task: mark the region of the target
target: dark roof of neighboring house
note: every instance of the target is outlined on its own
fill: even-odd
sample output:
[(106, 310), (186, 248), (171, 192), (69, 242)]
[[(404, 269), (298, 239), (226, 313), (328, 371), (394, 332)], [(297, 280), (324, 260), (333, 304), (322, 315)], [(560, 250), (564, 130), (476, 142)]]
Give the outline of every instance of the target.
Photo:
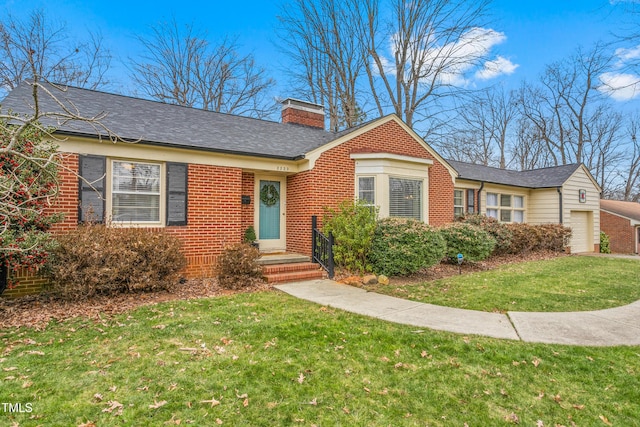
[(640, 203), (623, 201), (611, 200), (601, 200), (600, 205), (601, 209), (605, 210), (611, 213), (631, 219), (636, 221), (640, 221)]
[(522, 171), (509, 170), (474, 164), (447, 159), (447, 161), (459, 174), (458, 178), (476, 181), (528, 188), (549, 188), (562, 186), (581, 165), (579, 164), (572, 164), (561, 166)]
[[(105, 112), (107, 116), (100, 122), (124, 140), (137, 140), (141, 143), (218, 152), (293, 160), (302, 158), (307, 153), (353, 130), (336, 133), (301, 125), (282, 123), (196, 109), (92, 90), (65, 86), (63, 91), (48, 85), (59, 100), (86, 118)], [(33, 115), (32, 84), (22, 83), (0, 102), (4, 113), (11, 109), (15, 113)], [(42, 124), (56, 126), (59, 133), (95, 137), (99, 134), (95, 128), (86, 123), (76, 121), (60, 125), (52, 122)], [(38, 99), (41, 111), (59, 111), (60, 107), (48, 96), (41, 91)], [(103, 136), (107, 136), (105, 131), (100, 131)]]

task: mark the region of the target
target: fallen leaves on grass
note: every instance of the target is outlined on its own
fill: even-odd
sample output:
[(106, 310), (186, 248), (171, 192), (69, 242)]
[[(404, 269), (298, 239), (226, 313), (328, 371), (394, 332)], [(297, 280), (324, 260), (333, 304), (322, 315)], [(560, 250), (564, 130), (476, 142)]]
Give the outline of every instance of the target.
[(204, 400), (199, 403), (207, 403), (211, 404), (211, 407), (214, 407), (220, 405), (221, 402), (217, 400), (216, 400), (213, 396), (211, 400)]
[(122, 404), (117, 401), (113, 400), (114, 401), (108, 401), (107, 403), (108, 407), (105, 408), (101, 411), (104, 412), (112, 413), (116, 416), (122, 415), (123, 410), (124, 408), (123, 404)]
[(70, 302), (57, 299), (47, 294), (27, 296), (13, 299), (7, 298), (0, 298), (0, 328), (27, 327), (42, 331), (51, 320), (61, 321), (74, 318), (87, 318), (102, 322), (105, 316), (108, 317), (132, 310), (141, 306), (176, 300), (184, 300), (232, 294), (272, 290), (271, 285), (259, 283), (252, 287), (234, 291), (222, 289), (217, 283), (215, 279), (196, 279), (188, 281), (171, 291), (145, 292), (105, 296), (96, 296), (83, 301)]
[(156, 409), (161, 407), (167, 404), (168, 402), (163, 400), (163, 401), (158, 402), (154, 400), (154, 404), (150, 404), (148, 407), (150, 408), (148, 409)]

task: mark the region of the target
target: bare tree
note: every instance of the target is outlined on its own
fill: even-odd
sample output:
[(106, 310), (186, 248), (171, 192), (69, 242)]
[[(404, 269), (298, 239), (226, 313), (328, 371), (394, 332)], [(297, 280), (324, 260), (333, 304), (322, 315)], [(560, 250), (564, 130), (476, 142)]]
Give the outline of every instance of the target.
[(49, 21), (43, 10), (34, 10), (24, 22), (8, 14), (0, 22), (0, 91), (8, 92), (26, 79), (44, 79), (61, 84), (66, 84), (93, 89), (107, 85), (106, 73), (110, 67), (111, 55), (108, 49), (104, 46), (102, 37), (98, 34), (89, 33), (88, 40), (81, 42), (76, 41), (71, 38), (65, 25)]
[(265, 69), (256, 65), (253, 55), (240, 55), (235, 39), (226, 39), (214, 46), (202, 35), (197, 34), (191, 26), (185, 26), (183, 33), (175, 20), (169, 23), (162, 23), (152, 28), (152, 35), (146, 38), (141, 35), (138, 39), (146, 51), (140, 60), (132, 60), (132, 78), (144, 94), (158, 101), (220, 112), (263, 118), (273, 113), (277, 107), (274, 101), (269, 96), (269, 91), (275, 84), (274, 80), (267, 77)]
[(519, 102), (522, 114), (532, 122), (554, 158), (556, 164), (580, 163), (584, 161), (591, 146), (595, 142), (588, 138), (595, 133), (590, 127), (593, 123), (606, 121), (602, 116), (608, 109), (601, 107), (605, 102), (599, 88), (599, 77), (611, 65), (611, 57), (607, 52), (607, 47), (599, 42), (591, 50), (586, 52), (580, 48), (570, 57), (547, 66), (541, 78), (538, 86), (525, 85), (521, 88)]
[[(454, 135), (462, 133), (470, 136), (466, 140), (468, 147), (464, 147), (465, 139), (455, 138), (456, 145), (447, 151), (460, 150), (467, 155), (467, 161), (486, 165), (497, 166), (505, 170), (507, 162), (508, 146), (511, 130), (517, 117), (518, 112), (514, 94), (505, 92), (503, 88), (492, 87), (473, 93), (466, 97), (466, 101), (456, 108), (456, 114), (451, 123)], [(450, 142), (448, 138), (442, 138), (446, 145)], [(442, 144), (435, 144), (444, 149)]]
[(516, 169), (521, 170), (529, 170), (546, 167), (554, 165), (552, 158), (537, 128), (528, 120), (521, 115), (516, 122), (516, 129), (515, 138), (511, 147), (511, 157)]
[(474, 1), (458, 0), (434, 0), (430, 1), (392, 0), (390, 10), (381, 11), (377, 0), (366, 0), (368, 18), (362, 33), (371, 61), (367, 69), (372, 95), (381, 116), (389, 107), (410, 126), (434, 118), (439, 111), (438, 100), (456, 91), (465, 84), (461, 80), (463, 74), (484, 59), (487, 52), (481, 47), (490, 36), (486, 30), (480, 29), (489, 0)]
[(313, 102), (324, 105), (328, 112), (330, 129), (335, 131), (355, 126), (363, 121), (365, 116), (359, 101), (359, 83), (365, 75), (366, 51), (359, 40), (357, 23), (366, 18), (359, 1), (319, 0), (314, 1), (302, 0), (292, 0), (281, 9), (279, 34), (282, 49), (286, 52), (295, 65), (289, 71), (299, 88), (298, 92), (304, 97), (310, 96)]
[(625, 131), (625, 138), (631, 141), (626, 146), (624, 160), (621, 166), (618, 170), (618, 176), (620, 185), (616, 192), (610, 196), (627, 201), (640, 202), (640, 116), (636, 113), (628, 120)]

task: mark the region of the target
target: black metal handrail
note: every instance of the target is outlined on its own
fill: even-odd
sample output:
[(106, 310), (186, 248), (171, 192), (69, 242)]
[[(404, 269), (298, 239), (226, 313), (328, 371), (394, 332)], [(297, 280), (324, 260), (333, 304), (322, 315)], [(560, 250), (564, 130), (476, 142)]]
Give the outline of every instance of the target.
[(320, 264), (327, 272), (330, 279), (333, 279), (334, 275), (334, 265), (333, 248), (334, 240), (331, 232), (330, 231), (326, 237), (317, 227), (317, 216), (312, 216), (312, 261)]

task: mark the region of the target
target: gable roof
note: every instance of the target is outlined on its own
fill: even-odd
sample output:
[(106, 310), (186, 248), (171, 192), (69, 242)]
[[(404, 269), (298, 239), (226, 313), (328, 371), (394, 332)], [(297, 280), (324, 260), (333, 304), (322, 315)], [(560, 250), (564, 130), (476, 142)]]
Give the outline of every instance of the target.
[[(66, 105), (72, 110), (77, 109), (85, 118), (104, 113), (108, 114), (101, 122), (120, 138), (145, 144), (158, 145), (226, 153), (293, 160), (304, 158), (305, 154), (351, 131), (336, 133), (300, 125), (282, 123), (208, 111), (92, 90), (72, 87), (48, 85), (49, 89)], [(0, 104), (5, 112), (11, 109), (15, 113), (29, 115), (33, 114), (32, 84), (24, 82), (6, 96)], [(97, 138), (99, 132), (88, 123), (71, 122), (60, 125), (52, 121), (43, 124), (58, 127), (57, 133)], [(41, 92), (39, 102), (41, 111), (60, 111), (60, 107), (48, 96)], [(106, 132), (102, 131), (102, 136), (107, 137)]]
[(627, 218), (635, 221), (640, 223), (640, 203), (623, 201), (613, 200), (600, 200), (600, 205), (601, 209), (613, 214)]
[(519, 171), (502, 169), (452, 160), (446, 160), (458, 173), (458, 178), (476, 181), (513, 186), (528, 188), (550, 188), (562, 186), (582, 164), (574, 164), (523, 171)]

